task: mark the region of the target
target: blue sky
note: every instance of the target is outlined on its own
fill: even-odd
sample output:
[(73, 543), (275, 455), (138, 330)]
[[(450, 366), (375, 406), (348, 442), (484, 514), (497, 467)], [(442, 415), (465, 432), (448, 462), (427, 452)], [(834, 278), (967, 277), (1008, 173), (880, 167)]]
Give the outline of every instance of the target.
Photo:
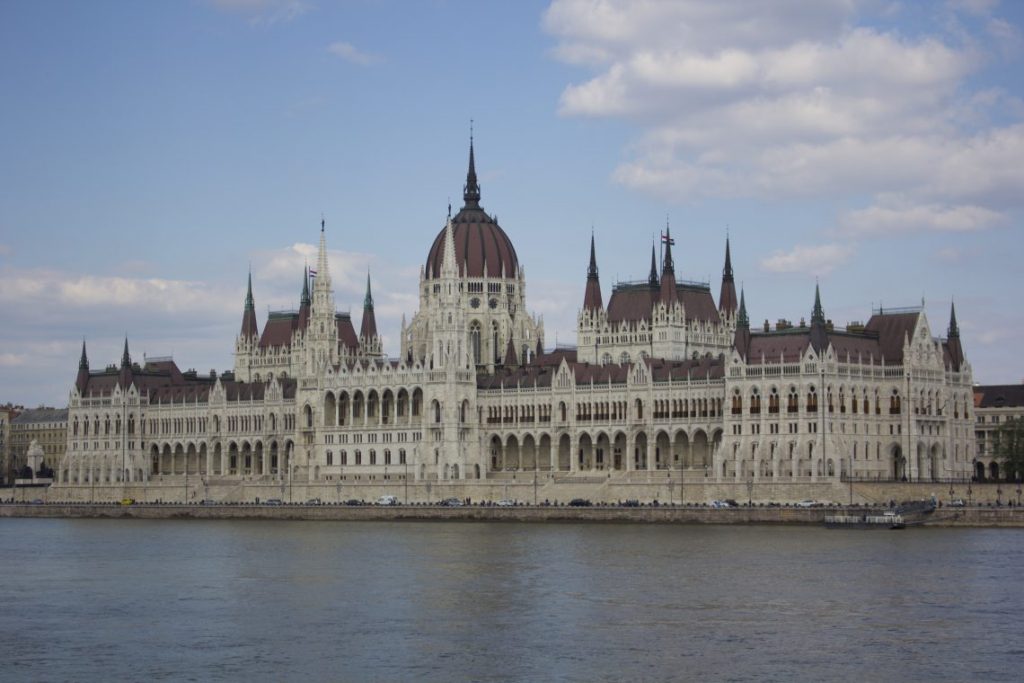
[(824, 0), (812, 3), (585, 1), (499, 3), (279, 0), (194, 0), (180, 3), (10, 2), (0, 5), (0, 150), (0, 402), (63, 404), (74, 376), (81, 339), (87, 337), (93, 368), (116, 361), (126, 332), (135, 356), (173, 354), (181, 367), (228, 369), (250, 265), (261, 326), (267, 310), (297, 305), (303, 261), (312, 255), (324, 213), (338, 305), (359, 315), (366, 270), (372, 271), (378, 321), (388, 353), (396, 354), (399, 319), (415, 311), (418, 270), (451, 202), (460, 206), (470, 118), (474, 119), (483, 204), (511, 235), (526, 271), (528, 306), (544, 316), (548, 343), (573, 341), (593, 227), (605, 296), (615, 281), (645, 276), (651, 238), (670, 217), (678, 274), (719, 285), (726, 230), (753, 321), (808, 316), (817, 278), (827, 313), (838, 324), (869, 318), (871, 307), (925, 304), (934, 333), (943, 334), (954, 297), (966, 352), (979, 383), (1016, 382), (1024, 378), (1020, 261), (1024, 196), (1023, 3)]

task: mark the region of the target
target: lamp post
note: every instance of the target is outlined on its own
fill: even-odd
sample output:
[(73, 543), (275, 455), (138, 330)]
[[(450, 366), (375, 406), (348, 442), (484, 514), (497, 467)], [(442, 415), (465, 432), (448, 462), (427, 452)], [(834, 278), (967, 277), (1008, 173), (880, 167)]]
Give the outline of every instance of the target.
[(972, 505), (972, 486), (970, 482), (968, 482), (967, 497), (968, 495), (968, 506)]
[(408, 505), (408, 467), (407, 456), (403, 461), (404, 467), (404, 491), (405, 505)]
[(748, 507), (752, 507), (752, 493), (754, 485), (753, 476), (749, 475), (746, 483), (748, 492)]

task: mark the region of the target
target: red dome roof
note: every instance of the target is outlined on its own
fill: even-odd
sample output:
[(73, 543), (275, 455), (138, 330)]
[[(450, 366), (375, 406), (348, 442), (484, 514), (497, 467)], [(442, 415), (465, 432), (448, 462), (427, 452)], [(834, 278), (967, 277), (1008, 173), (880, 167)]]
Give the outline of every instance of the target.
[[(519, 268), (516, 252), (509, 238), (499, 225), (478, 206), (466, 206), (452, 219), (456, 259), (461, 277), (483, 277), (485, 268), (488, 277), (499, 277), (503, 272), (506, 277), (515, 278)], [(442, 229), (433, 242), (427, 258), (425, 272), (427, 278), (439, 278), (444, 255), (445, 229)]]
[[(517, 277), (519, 267), (515, 250), (509, 238), (497, 223), (480, 206), (480, 187), (477, 181), (473, 143), (471, 134), (467, 178), (464, 188), (465, 205), (452, 220), (453, 226), (456, 260), (461, 277), (483, 277), (485, 269), (488, 277)], [(442, 229), (432, 244), (426, 263), (425, 274), (427, 278), (439, 278), (444, 256), (445, 229)]]

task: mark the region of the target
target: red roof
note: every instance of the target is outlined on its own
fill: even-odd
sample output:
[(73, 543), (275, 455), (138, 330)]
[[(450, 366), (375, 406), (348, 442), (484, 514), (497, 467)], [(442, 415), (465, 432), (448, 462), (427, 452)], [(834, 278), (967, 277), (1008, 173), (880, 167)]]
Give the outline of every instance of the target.
[[(621, 284), (615, 287), (608, 304), (608, 318), (610, 323), (650, 321), (654, 305), (659, 301), (660, 291), (645, 282), (641, 284)], [(676, 295), (685, 308), (687, 321), (697, 320), (703, 322), (719, 322), (720, 318), (716, 304), (708, 288), (689, 284), (676, 284)]]
[[(476, 207), (465, 207), (452, 219), (456, 261), (461, 276), (483, 277), (485, 266), (489, 277), (499, 277), (503, 272), (506, 277), (516, 277), (519, 266), (516, 252), (510, 239), (498, 224), (483, 209)], [(444, 255), (445, 229), (442, 229), (434, 240), (427, 257), (425, 272), (427, 278), (439, 277)]]

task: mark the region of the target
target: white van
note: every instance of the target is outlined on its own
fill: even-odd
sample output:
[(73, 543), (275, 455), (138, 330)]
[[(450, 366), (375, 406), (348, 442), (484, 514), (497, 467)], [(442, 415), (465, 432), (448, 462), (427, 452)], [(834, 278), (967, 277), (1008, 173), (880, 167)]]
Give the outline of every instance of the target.
[(377, 505), (385, 505), (389, 506), (398, 505), (399, 502), (396, 496), (388, 494), (380, 497), (377, 501)]

